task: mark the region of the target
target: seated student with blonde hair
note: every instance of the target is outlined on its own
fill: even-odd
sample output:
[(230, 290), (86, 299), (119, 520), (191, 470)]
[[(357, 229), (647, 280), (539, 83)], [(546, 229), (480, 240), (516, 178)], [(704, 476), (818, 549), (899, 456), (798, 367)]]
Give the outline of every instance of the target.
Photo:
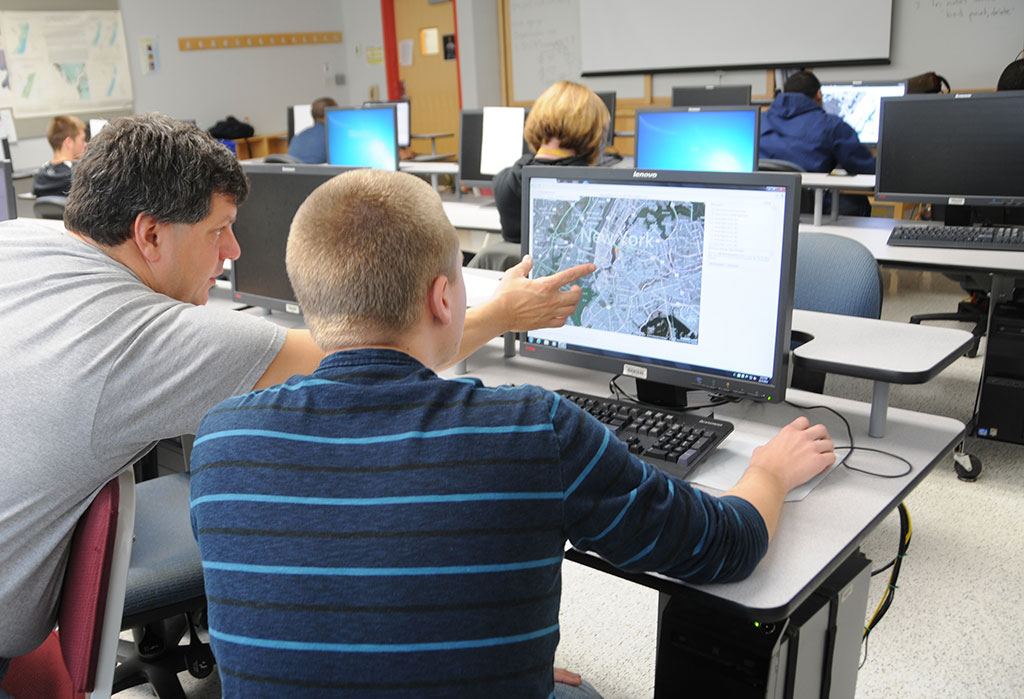
[(503, 239), (513, 244), (521, 241), (522, 169), (524, 165), (594, 166), (601, 157), (611, 117), (603, 101), (585, 85), (560, 80), (547, 88), (533, 104), (527, 117), (524, 129), (524, 138), (534, 152), (524, 156), (511, 166), (498, 173), (493, 180), (495, 201), (499, 214)]
[(274, 696), (431, 697), (593, 697), (597, 693), (574, 674), (552, 667), (559, 636), (560, 574), (566, 540), (633, 571), (652, 570), (696, 583), (737, 580), (749, 575), (766, 550), (787, 492), (834, 463), (834, 447), (824, 427), (800, 418), (755, 452), (741, 481), (721, 498), (704, 494), (642, 462), (581, 408), (537, 386), (486, 388), (475, 378), (443, 379), (434, 370), (452, 361), (459, 348), (467, 301), (457, 236), (430, 186), (408, 174), (365, 169), (342, 174), (313, 191), (294, 217), (287, 246), (288, 274), (314, 339), (327, 354), (313, 375), (296, 375), (278, 387), (231, 398), (211, 410), (201, 422), (192, 456), (191, 509), (209, 598), (209, 631), (226, 697)]
[(47, 128), (46, 135), (54, 154), (52, 159), (41, 167), (35, 174), (33, 184), (33, 194), (38, 197), (47, 196), (67, 196), (70, 190), (74, 163), (82, 156), (86, 147), (86, 128), (84, 122), (75, 116), (62, 115), (53, 118)]

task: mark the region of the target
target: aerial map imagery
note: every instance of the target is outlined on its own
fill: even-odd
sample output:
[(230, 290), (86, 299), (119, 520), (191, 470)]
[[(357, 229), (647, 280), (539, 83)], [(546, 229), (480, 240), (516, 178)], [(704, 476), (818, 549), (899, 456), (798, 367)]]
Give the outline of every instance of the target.
[(531, 241), (536, 275), (546, 275), (577, 264), (592, 262), (598, 266), (596, 272), (579, 281), (584, 293), (575, 313), (567, 320), (567, 325), (695, 344), (699, 336), (705, 205), (701, 202), (586, 196), (575, 200), (551, 199), (534, 199)]

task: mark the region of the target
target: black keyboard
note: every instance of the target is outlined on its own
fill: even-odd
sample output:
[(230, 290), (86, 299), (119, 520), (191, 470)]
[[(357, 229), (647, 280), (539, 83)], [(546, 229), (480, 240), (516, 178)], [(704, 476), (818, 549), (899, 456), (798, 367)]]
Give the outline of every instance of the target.
[(578, 405), (608, 427), (633, 453), (671, 475), (684, 478), (718, 446), (733, 429), (733, 425), (725, 421), (707, 418), (685, 412), (648, 408), (629, 402), (560, 390), (558, 394)]
[(888, 241), (888, 245), (895, 246), (930, 247), (968, 249), (1024, 251), (1024, 228), (1007, 226), (980, 227), (976, 226), (898, 226), (894, 227)]

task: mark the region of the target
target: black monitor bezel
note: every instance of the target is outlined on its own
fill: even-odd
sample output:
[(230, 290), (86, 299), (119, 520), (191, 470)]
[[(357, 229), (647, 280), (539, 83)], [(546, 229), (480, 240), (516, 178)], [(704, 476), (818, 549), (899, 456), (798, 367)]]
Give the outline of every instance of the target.
[(399, 164), (400, 158), (397, 137), (398, 132), (397, 115), (397, 108), (392, 105), (382, 105), (378, 106), (365, 108), (361, 106), (341, 106), (329, 107), (325, 109), (324, 121), (325, 125), (324, 133), (326, 153), (328, 160), (326, 164), (341, 167), (354, 168), (369, 167), (365, 165), (348, 165), (334, 164), (330, 163), (330, 113), (346, 111), (366, 111), (370, 109), (389, 109), (392, 116), (392, 125), (394, 136), (393, 159), (393, 167), (389, 169), (396, 172), (399, 168)]
[[(886, 185), (883, 164), (886, 153), (886, 145), (883, 137), (886, 105), (892, 101), (937, 102), (958, 102), (964, 100), (984, 100), (1013, 99), (1020, 100), (1024, 105), (1024, 91), (1007, 91), (1003, 92), (911, 94), (900, 97), (887, 97), (882, 99), (882, 111), (879, 127), (879, 145), (876, 157), (876, 166), (875, 199), (882, 202), (896, 202), (930, 204), (942, 204), (955, 206), (1024, 207), (1024, 190), (1019, 196), (991, 195), (965, 195), (953, 192), (939, 193), (916, 193), (885, 191)], [(936, 143), (936, 149), (943, 145)]]
[[(242, 162), (241, 166), (247, 177), (251, 174), (279, 174), (286, 176), (295, 174), (302, 175), (323, 175), (328, 178), (359, 168), (318, 164), (264, 163), (256, 163)], [(301, 314), (301, 308), (297, 300), (269, 297), (249, 291), (238, 289), (238, 281), (236, 276), (238, 260), (232, 262), (230, 277), (232, 298), (237, 301), (250, 305), (293, 314)], [(246, 248), (242, 245), (242, 256), (238, 259), (244, 260)], [(239, 209), (244, 208), (244, 202)]]
[[(492, 189), (494, 176), (487, 176), (479, 170), (479, 156), (477, 160), (477, 173), (481, 178), (464, 178), (464, 165), (467, 161), (464, 156), (464, 150), (466, 146), (464, 134), (466, 133), (464, 128), (465, 118), (469, 116), (480, 120), (480, 126), (481, 144), (483, 135), (483, 108), (460, 109), (459, 139), (458, 148), (458, 187)], [(531, 152), (529, 145), (523, 138), (523, 156)], [(529, 115), (529, 108), (525, 108), (525, 116)]]
[(757, 171), (759, 154), (761, 109), (755, 105), (745, 106), (702, 106), (680, 107), (662, 107), (644, 108), (635, 110), (634, 137), (634, 161), (639, 153), (642, 140), (640, 125), (640, 114), (674, 112), (694, 113), (713, 112), (728, 112), (745, 111), (754, 113), (754, 140), (752, 172)]
[[(832, 86), (841, 87), (846, 86), (861, 87), (859, 86), (872, 87), (882, 87), (902, 85), (904, 89), (904, 97), (906, 94), (906, 87), (907, 85), (905, 80), (854, 80), (850, 81), (832, 81), (821, 83), (820, 87), (823, 93), (825, 88)], [(868, 141), (860, 140), (861, 144), (870, 147), (876, 147), (879, 141)]]
[(535, 177), (628, 184), (756, 188), (773, 186), (786, 188), (786, 202), (782, 230), (781, 270), (772, 381), (766, 385), (758, 382), (724, 377), (710, 369), (670, 367), (641, 359), (627, 361), (617, 356), (531, 344), (527, 343), (528, 333), (521, 334), (519, 352), (523, 356), (615, 374), (636, 375), (625, 368), (627, 364), (638, 365), (645, 370), (647, 380), (691, 390), (701, 390), (724, 396), (749, 399), (759, 402), (782, 402), (786, 396), (791, 337), (800, 189), (800, 174), (774, 172), (732, 173), (542, 166), (530, 165), (522, 169), (522, 219), (524, 223), (521, 242), (523, 255), (529, 254), (530, 220), (530, 188)]
[(5, 196), (10, 216), (7, 220), (12, 220), (18, 218), (17, 205), (17, 200), (14, 183), (13, 165), (11, 160), (7, 159), (0, 159), (0, 169), (6, 185), (4, 196)]
[[(752, 94), (752, 85), (718, 85), (712, 84), (700, 86), (672, 86), (671, 91), (671, 107), (685, 107), (698, 106), (702, 107), (721, 106), (745, 106), (751, 104)], [(720, 98), (724, 96), (731, 97), (738, 95), (742, 95), (745, 101), (741, 102), (730, 101), (725, 103), (713, 101), (706, 103), (689, 103), (679, 101), (678, 97), (685, 93), (699, 94), (700, 90), (706, 94), (715, 94)]]
[(406, 98), (401, 100), (367, 100), (362, 103), (363, 108), (394, 105), (396, 106), (396, 139), (401, 130), (397, 128), (397, 104), (400, 102), (407, 105), (407, 112), (409, 119), (407, 134), (409, 137), (404, 144), (399, 140), (397, 145), (401, 148), (410, 146), (411, 142), (411, 102)]
[(296, 134), (295, 127), (295, 120), (294, 111), (296, 107), (304, 107), (311, 111), (312, 105), (310, 104), (308, 105), (289, 105), (286, 110), (287, 114), (287, 140), (289, 144)]
[[(605, 139), (605, 146), (613, 145), (615, 128), (615, 116), (617, 101), (617, 91), (595, 91), (596, 96), (600, 97), (609, 111), (610, 117), (609, 125)], [(610, 99), (605, 99), (606, 95)]]

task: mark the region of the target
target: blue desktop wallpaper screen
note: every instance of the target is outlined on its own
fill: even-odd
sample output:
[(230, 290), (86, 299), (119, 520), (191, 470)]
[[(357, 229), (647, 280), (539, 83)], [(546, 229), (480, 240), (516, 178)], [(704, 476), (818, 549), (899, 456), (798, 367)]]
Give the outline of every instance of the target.
[(710, 110), (695, 111), (638, 112), (635, 166), (639, 169), (653, 169), (734, 172), (752, 172), (756, 169), (757, 155), (757, 114), (755, 110)]
[(392, 170), (397, 169), (397, 148), (395, 110), (393, 106), (357, 109), (330, 109), (326, 113), (328, 164)]

